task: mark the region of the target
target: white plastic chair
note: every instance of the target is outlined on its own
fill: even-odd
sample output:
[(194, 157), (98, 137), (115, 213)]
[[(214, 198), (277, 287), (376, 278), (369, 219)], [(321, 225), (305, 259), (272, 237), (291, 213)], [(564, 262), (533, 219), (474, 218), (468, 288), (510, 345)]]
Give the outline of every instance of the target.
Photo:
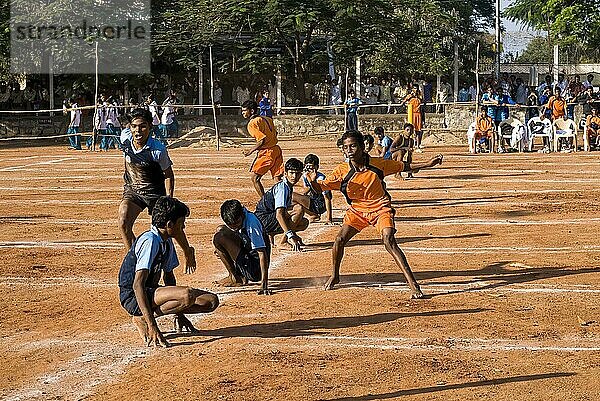
[(553, 121), (554, 139), (554, 148), (557, 152), (559, 148), (558, 143), (560, 138), (573, 138), (574, 147), (574, 151), (577, 152), (577, 124), (571, 119), (565, 120), (561, 118)]
[[(530, 152), (533, 150), (533, 146), (536, 138), (540, 137), (541, 138), (545, 137), (549, 139), (549, 143), (551, 148), (552, 148), (554, 131), (551, 121), (547, 118), (543, 121), (538, 117), (533, 117), (528, 121), (527, 128), (529, 136), (529, 144), (528, 148)], [(534, 129), (538, 124), (542, 124), (543, 126), (542, 131)], [(553, 149), (550, 149), (551, 152)]]
[(510, 147), (516, 149), (520, 152), (522, 152), (525, 145), (524, 144), (527, 140), (527, 129), (525, 125), (520, 121), (512, 117), (508, 118), (500, 123), (501, 125), (508, 124), (512, 127), (510, 133), (505, 133), (503, 130), (499, 129), (498, 133), (499, 139), (499, 143), (502, 144), (505, 139), (510, 140)]
[(469, 153), (476, 153), (476, 142), (475, 138), (476, 130), (476, 123), (474, 122), (469, 125), (469, 127), (467, 131), (467, 136), (469, 148)]

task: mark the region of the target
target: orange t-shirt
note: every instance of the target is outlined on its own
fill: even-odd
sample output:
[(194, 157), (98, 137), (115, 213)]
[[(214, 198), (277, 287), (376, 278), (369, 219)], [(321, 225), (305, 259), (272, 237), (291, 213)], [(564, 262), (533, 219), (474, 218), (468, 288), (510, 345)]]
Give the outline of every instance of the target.
[[(385, 188), (385, 184), (378, 174), (366, 167), (365, 171), (355, 171), (351, 177), (347, 182), (346, 193), (351, 202), (351, 206), (358, 211), (367, 213), (376, 211), (383, 207), (392, 207)], [(319, 183), (323, 191), (328, 190), (341, 190), (341, 186), (345, 178), (351, 170), (350, 163), (344, 163), (337, 166), (332, 173)], [(392, 160), (387, 160), (377, 157), (368, 157), (367, 162), (367, 166), (378, 169), (384, 177), (404, 170), (404, 163)]]
[(482, 136), (491, 136), (492, 132), (493, 132), (494, 124), (491, 118), (489, 117), (479, 117), (477, 121), (476, 128), (476, 133)]
[(420, 108), (422, 103), (420, 99), (418, 97), (414, 97), (414, 96), (410, 98), (407, 103), (411, 105), (413, 113), (419, 113), (421, 112)]
[(553, 120), (554, 120), (561, 117), (565, 114), (565, 110), (566, 102), (564, 98), (557, 99), (554, 95), (549, 100), (547, 106), (547, 108), (551, 110), (552, 112)]
[(251, 119), (248, 123), (247, 127), (250, 134), (253, 137), (258, 141), (262, 140), (264, 137), (264, 142), (260, 149), (266, 149), (275, 146), (278, 142), (276, 131), (273, 120), (269, 117), (263, 116), (259, 116)]
[[(600, 116), (597, 116), (589, 115), (586, 120), (586, 127), (589, 129), (591, 129), (591, 124), (594, 123), (598, 125), (600, 128)], [(595, 130), (598, 131), (598, 129)]]

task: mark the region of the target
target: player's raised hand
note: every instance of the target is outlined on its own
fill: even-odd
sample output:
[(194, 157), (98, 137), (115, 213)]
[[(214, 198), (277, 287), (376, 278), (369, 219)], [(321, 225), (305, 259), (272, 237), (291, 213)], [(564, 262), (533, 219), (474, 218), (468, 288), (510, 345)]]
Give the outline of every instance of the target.
[(165, 348), (169, 347), (170, 345), (164, 337), (160, 331), (157, 326), (150, 326), (148, 332), (148, 338), (147, 345), (148, 347), (153, 346), (155, 347), (158, 346)]

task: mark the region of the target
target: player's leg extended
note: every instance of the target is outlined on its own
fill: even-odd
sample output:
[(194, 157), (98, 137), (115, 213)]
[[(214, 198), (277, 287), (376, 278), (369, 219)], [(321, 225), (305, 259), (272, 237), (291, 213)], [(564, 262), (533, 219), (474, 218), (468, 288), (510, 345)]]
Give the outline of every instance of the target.
[(223, 280), (219, 283), (224, 285), (243, 284), (243, 278), (236, 273), (235, 262), (239, 254), (242, 244), (241, 239), (237, 233), (222, 224), (217, 230), (213, 238), (213, 244), (215, 248), (215, 254), (222, 262), (229, 274), (228, 278)]
[(156, 316), (160, 316), (170, 314), (186, 313), (187, 314), (208, 313), (214, 311), (219, 304), (219, 299), (215, 294), (202, 290), (189, 287), (179, 286), (168, 286), (156, 288), (153, 301), (153, 309)]
[(333, 267), (332, 274), (325, 285), (325, 290), (329, 290), (333, 289), (335, 285), (339, 283), (339, 278), (341, 262), (344, 254), (344, 249), (349, 240), (357, 234), (360, 231), (350, 225), (343, 224), (334, 242), (332, 250), (332, 263)]
[(385, 248), (393, 257), (398, 266), (400, 267), (412, 291), (411, 298), (422, 298), (423, 294), (411, 270), (406, 257), (403, 252), (398, 246), (394, 234), (395, 230), (391, 227), (385, 227), (382, 231), (382, 238)]
[(123, 242), (128, 250), (130, 249), (132, 245), (135, 240), (135, 236), (133, 232), (133, 226), (137, 218), (143, 209), (143, 208), (131, 201), (126, 199), (123, 199), (120, 204), (119, 209), (119, 214), (118, 218), (119, 222), (119, 226)]

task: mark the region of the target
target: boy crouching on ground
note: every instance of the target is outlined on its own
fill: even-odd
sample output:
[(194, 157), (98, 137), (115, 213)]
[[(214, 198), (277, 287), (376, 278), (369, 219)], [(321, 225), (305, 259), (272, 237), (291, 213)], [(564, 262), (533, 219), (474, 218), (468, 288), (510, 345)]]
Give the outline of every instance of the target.
[(255, 215), (242, 206), (238, 200), (227, 200), (221, 206), (221, 217), (225, 224), (218, 227), (213, 239), (216, 256), (221, 260), (230, 275), (217, 283), (226, 286), (233, 286), (244, 285), (250, 282), (261, 282), (261, 287), (257, 294), (262, 295), (268, 295), (272, 293), (268, 286), (268, 271), (270, 263), (270, 240), (261, 223)]
[[(186, 205), (175, 198), (164, 196), (158, 199), (152, 211), (152, 227), (136, 239), (125, 258), (119, 272), (120, 302), (124, 309), (132, 316), (132, 320), (147, 345), (170, 346), (158, 328), (156, 317), (171, 314), (175, 314), (175, 326), (179, 331), (185, 329), (191, 332), (197, 331), (184, 314), (208, 313), (214, 311), (219, 303), (217, 295), (203, 290), (176, 285), (176, 280), (173, 271), (179, 264), (172, 240), (184, 231), (186, 218), (190, 212)], [(164, 286), (158, 285), (162, 276)]]

